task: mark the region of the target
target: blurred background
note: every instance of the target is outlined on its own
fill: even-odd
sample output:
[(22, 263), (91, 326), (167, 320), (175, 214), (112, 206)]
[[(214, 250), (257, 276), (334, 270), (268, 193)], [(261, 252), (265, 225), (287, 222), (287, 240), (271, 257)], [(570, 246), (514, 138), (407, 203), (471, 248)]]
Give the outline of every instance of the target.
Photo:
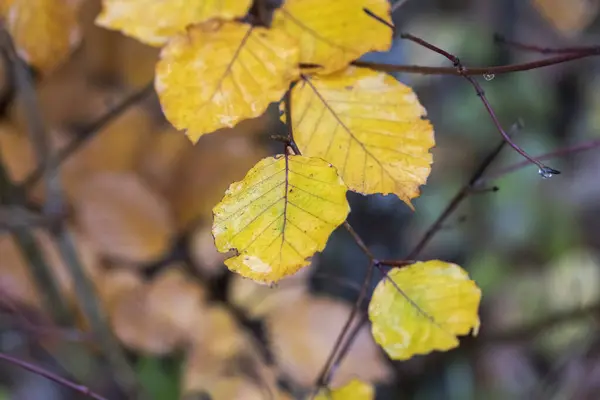
[[(36, 88), (53, 150), (70, 153), (61, 165), (60, 176), (68, 211), (64, 224), (98, 296), (112, 332), (133, 370), (115, 368), (114, 357), (107, 357), (111, 334), (93, 335), (80, 297), (54, 234), (41, 228), (0, 231), (0, 354), (18, 358), (80, 383), (110, 399), (133, 398), (119, 388), (132, 372), (154, 399), (300, 399), (312, 386), (348, 315), (366, 273), (367, 259), (345, 231), (337, 230), (309, 268), (273, 287), (262, 286), (228, 273), (211, 237), (212, 209), (231, 182), (241, 179), (258, 160), (281, 149), (268, 136), (282, 132), (274, 111), (219, 134), (203, 136), (195, 147), (163, 119), (155, 94), (148, 89), (159, 50), (92, 25), (100, 9), (99, 0), (87, 0), (80, 9), (82, 43), (66, 62), (47, 74), (36, 73)], [(547, 164), (563, 173), (543, 180), (533, 165), (505, 174), (503, 169), (523, 159), (506, 147), (488, 170), (486, 187), (499, 189), (469, 195), (419, 256), (419, 260), (440, 259), (462, 265), (483, 290), (480, 336), (463, 338), (458, 349), (391, 363), (373, 342), (366, 324), (332, 380), (335, 387), (355, 377), (378, 384), (377, 399), (599, 399), (600, 390), (600, 147), (547, 160)], [(404, 259), (459, 189), (467, 183), (483, 159), (499, 144), (501, 138), (472, 87), (461, 77), (397, 74), (398, 79), (414, 88), (436, 129), (433, 171), (413, 211), (395, 197), (351, 195), (350, 223), (380, 259)], [(599, 4), (593, 0), (407, 0), (393, 15), (399, 31), (412, 33), (460, 57), (466, 67), (520, 63), (548, 57), (494, 43), (494, 34), (543, 47), (599, 45), (600, 23), (595, 17)], [(600, 62), (592, 58), (526, 72), (478, 78), (505, 129), (522, 120), (523, 125), (513, 139), (531, 154), (538, 155), (600, 139)], [(26, 112), (14, 99), (14, 85), (4, 61), (0, 91), (0, 157), (11, 183), (28, 182), (26, 194), (11, 185), (1, 187), (0, 198), (17, 199), (30, 210), (41, 210), (47, 194), (42, 180), (28, 179), (37, 167), (34, 147), (29, 139)], [(0, 365), (0, 399), (81, 399), (87, 397), (4, 361)], [(388, 54), (368, 54), (364, 59), (399, 64), (450, 66), (441, 56), (399, 39)], [(133, 94), (132, 105), (109, 121), (102, 117)], [(52, 285), (62, 302), (53, 302)], [(52, 270), (52, 281), (39, 272)], [(376, 271), (371, 288), (382, 278)], [(0, 218), (9, 218), (4, 207)]]

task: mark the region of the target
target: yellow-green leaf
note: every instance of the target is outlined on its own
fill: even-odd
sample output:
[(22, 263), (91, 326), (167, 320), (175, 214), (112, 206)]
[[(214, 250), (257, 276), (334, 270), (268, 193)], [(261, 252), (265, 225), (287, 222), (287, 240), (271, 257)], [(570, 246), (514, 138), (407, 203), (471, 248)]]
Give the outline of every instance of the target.
[(81, 38), (81, 34), (77, 19), (78, 12), (81, 0), (3, 0), (0, 4), (0, 11), (7, 29), (11, 34), (20, 57), (30, 64), (45, 72), (53, 69), (66, 59), (70, 52), (79, 42)]
[(184, 31), (187, 26), (191, 24), (204, 22), (212, 18), (217, 18), (229, 20), (245, 15), (250, 7), (252, 0), (117, 0), (102, 0), (103, 9), (96, 19), (96, 24), (109, 29), (118, 30), (129, 36), (133, 37), (144, 43), (154, 46), (163, 46), (171, 36)]
[(334, 390), (322, 389), (315, 398), (315, 400), (373, 400), (375, 397), (373, 385), (354, 379), (344, 386)]
[(386, 74), (363, 68), (350, 67), (346, 70), (325, 76), (304, 77), (294, 88), (292, 94), (292, 121), (295, 139), (303, 155), (321, 157), (335, 166), (350, 189), (363, 194), (384, 193), (393, 193), (412, 207), (410, 200), (420, 195), (419, 186), (425, 183), (431, 169), (432, 157), (428, 150), (435, 144), (432, 125), (424, 117), (426, 112), (411, 89)]
[(372, 332), (375, 339), (393, 360), (405, 360), (416, 354), (426, 354), (435, 350), (445, 351), (457, 347), (459, 343), (457, 336), (468, 334), (472, 329), (475, 336), (479, 327), (478, 309), (481, 297), (481, 291), (462, 268), (454, 264), (435, 260), (426, 262), (419, 262), (404, 268), (391, 270), (388, 275), (389, 279), (384, 279), (377, 285), (369, 305), (369, 316), (372, 322)]
[(293, 37), (298, 39), (301, 49), (300, 62), (306, 64), (315, 64), (321, 66), (314, 71), (324, 74), (332, 72), (343, 68), (350, 62), (361, 57), (365, 53), (371, 51), (388, 51), (392, 42), (393, 30), (388, 26), (368, 15), (364, 10), (366, 8), (391, 24), (389, 0), (286, 0), (283, 7), (275, 13), (274, 27), (281, 27)]
[(204, 134), (226, 127), (232, 127), (241, 120), (257, 117), (263, 113), (271, 102), (278, 101), (289, 87), (289, 83), (298, 77), (298, 49), (294, 41), (281, 30), (261, 28), (239, 23), (213, 20), (191, 27), (185, 33), (173, 37), (162, 51), (156, 70), (155, 84), (165, 116), (177, 129), (186, 130), (189, 138), (195, 142)]
[(346, 187), (332, 166), (321, 159), (289, 155), (264, 158), (253, 167), (242, 181), (233, 183), (227, 191), (224, 198), (214, 209), (213, 233), (217, 248), (220, 252), (235, 251), (235, 255), (224, 262), (229, 269), (256, 281), (270, 283), (292, 274), (307, 265), (315, 252), (322, 251), (332, 231), (344, 221), (349, 211), (349, 207), (346, 197)]

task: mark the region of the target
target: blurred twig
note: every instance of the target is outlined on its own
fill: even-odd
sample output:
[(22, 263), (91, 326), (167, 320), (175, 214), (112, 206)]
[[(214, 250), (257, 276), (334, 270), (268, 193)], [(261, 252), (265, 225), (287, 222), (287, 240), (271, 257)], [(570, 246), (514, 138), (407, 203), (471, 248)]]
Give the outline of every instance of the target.
[[(103, 315), (93, 286), (87, 277), (71, 236), (60, 219), (56, 219), (56, 223), (50, 228), (56, 239), (58, 249), (72, 278), (77, 297), (103, 350), (103, 355), (109, 362), (116, 381), (120, 383), (131, 398), (138, 398), (141, 390), (134, 370), (130, 365), (124, 353), (114, 337), (106, 320)], [(43, 121), (38, 105), (34, 87), (25, 64), (18, 57), (9, 33), (3, 28), (2, 32), (4, 48), (13, 65), (17, 90), (22, 99), (27, 117), (31, 137), (35, 148), (39, 163), (39, 174), (44, 177), (46, 184), (46, 191), (45, 215), (52, 218), (63, 214), (63, 201), (59, 178), (58, 163), (54, 157), (48, 142)]]
[(552, 314), (544, 318), (529, 324), (523, 325), (516, 328), (488, 334), (482, 333), (482, 339), (489, 341), (526, 341), (531, 339), (553, 327), (562, 323), (587, 317), (594, 316), (597, 318), (600, 316), (600, 301), (592, 304), (575, 309), (567, 310)]
[[(141, 101), (152, 93), (154, 89), (153, 82), (149, 82), (148, 84), (139, 90), (132, 93), (111, 109), (106, 113), (90, 124), (79, 132), (76, 137), (63, 148), (58, 151), (56, 155), (56, 163), (60, 165), (78, 150), (84, 144), (93, 137), (108, 124), (118, 117), (135, 104)], [(21, 182), (21, 187), (25, 189), (29, 189), (43, 176), (43, 169), (40, 165), (28, 176)]]
[(74, 391), (93, 399), (100, 400), (109, 400), (104, 397), (92, 391), (92, 390), (85, 386), (77, 384), (69, 380), (55, 374), (45, 369), (30, 363), (11, 356), (6, 354), (0, 353), (0, 359), (1, 359), (26, 370), (55, 382)]

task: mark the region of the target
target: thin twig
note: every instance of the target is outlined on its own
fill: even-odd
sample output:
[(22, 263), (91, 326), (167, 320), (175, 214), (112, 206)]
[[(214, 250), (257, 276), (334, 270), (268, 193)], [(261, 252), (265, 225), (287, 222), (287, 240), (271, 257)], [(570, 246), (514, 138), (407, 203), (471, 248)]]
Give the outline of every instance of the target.
[(599, 46), (589, 46), (567, 47), (562, 48), (544, 47), (518, 42), (519, 41), (510, 40), (499, 34), (494, 34), (494, 40), (497, 44), (504, 45), (520, 50), (533, 52), (543, 54), (557, 54), (580, 53), (591, 52), (598, 51)]
[[(598, 148), (600, 147), (600, 139), (594, 139), (575, 145), (559, 149), (536, 157), (539, 160), (547, 160), (565, 156), (571, 154), (578, 153)], [(491, 182), (504, 176), (519, 170), (530, 165), (526, 160), (503, 168), (485, 177), (478, 180), (475, 184), (477, 187), (485, 186)]]
[(470, 68), (466, 71), (460, 72), (455, 68), (451, 67), (438, 67), (414, 65), (401, 65), (363, 61), (354, 61), (351, 65), (367, 68), (384, 72), (399, 72), (426, 75), (482, 76), (487, 75), (498, 75), (510, 73), (528, 71), (591, 57), (600, 55), (600, 48), (587, 51), (583, 51), (578, 53), (570, 53), (531, 62), (499, 66)]
[(501, 135), (508, 144), (523, 157), (539, 167), (539, 173), (543, 176), (550, 176), (559, 174), (560, 172), (544, 165), (538, 160), (532, 157), (519, 146), (511, 140), (510, 136), (506, 133), (499, 120), (493, 108), (487, 98), (484, 91), (481, 86), (475, 78), (467, 74), (468, 69), (461, 62), (458, 57), (422, 39), (410, 34), (401, 34), (401, 38), (414, 42), (436, 53), (441, 55), (451, 61), (457, 70), (473, 87), (476, 93), (481, 100), (486, 110), (490, 116), (494, 124)]
[(0, 359), (1, 359), (28, 371), (48, 379), (74, 391), (93, 399), (100, 400), (108, 400), (108, 399), (94, 392), (87, 387), (76, 383), (55, 374), (45, 369), (30, 363), (0, 352)]
[(74, 288), (82, 309), (89, 322), (95, 337), (97, 338), (103, 351), (103, 355), (108, 361), (113, 371), (114, 376), (131, 398), (138, 398), (142, 393), (143, 389), (137, 380), (137, 375), (114, 336), (103, 314), (93, 285), (87, 276), (76, 250), (72, 236), (68, 230), (62, 225), (55, 234), (58, 249), (72, 277)]
[(358, 334), (367, 322), (369, 317), (368, 313), (364, 313), (347, 336), (344, 346), (339, 351), (338, 355), (333, 363), (327, 376), (324, 381), (326, 385), (329, 383), (343, 361), (348, 354), (358, 335)]
[(443, 211), (425, 233), (421, 239), (410, 252), (406, 259), (415, 260), (430, 241), (443, 226), (446, 221), (454, 212), (462, 202), (470, 193), (472, 187), (483, 175), (488, 168), (500, 153), (506, 143), (503, 139), (483, 160), (467, 183), (461, 188), (451, 200)]
[(373, 260), (371, 258), (360, 292), (354, 305), (340, 333), (336, 339), (335, 343), (328, 356), (326, 361), (317, 377), (311, 398), (312, 400), (321, 388), (328, 385), (329, 381), (332, 377), (331, 368), (336, 362), (336, 356), (338, 356), (338, 352), (343, 344), (347, 334), (348, 334), (354, 320), (359, 311), (362, 307), (364, 301), (367, 297), (375, 265)]
[[(56, 163), (58, 167), (78, 150), (84, 144), (91, 139), (98, 133), (108, 124), (121, 115), (128, 109), (135, 104), (141, 101), (152, 93), (155, 90), (152, 81), (141, 89), (134, 92), (128, 96), (95, 121), (91, 123), (75, 136), (75, 138), (64, 147), (57, 152), (56, 157)], [(25, 178), (20, 185), (23, 189), (29, 189), (43, 176), (43, 168), (39, 166)]]

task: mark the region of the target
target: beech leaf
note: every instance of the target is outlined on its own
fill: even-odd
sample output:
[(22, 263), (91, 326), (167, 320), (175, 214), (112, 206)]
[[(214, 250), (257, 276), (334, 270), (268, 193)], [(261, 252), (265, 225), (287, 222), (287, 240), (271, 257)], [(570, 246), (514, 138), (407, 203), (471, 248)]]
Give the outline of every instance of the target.
[(372, 326), (372, 332), (375, 339), (393, 360), (405, 360), (416, 354), (426, 354), (435, 350), (444, 351), (457, 347), (459, 343), (457, 336), (468, 334), (472, 329), (475, 336), (479, 327), (478, 309), (481, 297), (481, 291), (462, 268), (454, 264), (436, 260), (425, 262), (419, 262), (407, 267), (390, 271), (387, 278), (382, 279), (374, 291), (368, 311)]
[(285, 276), (293, 274), (310, 263), (310, 258), (315, 252), (323, 250), (330, 235), (345, 219), (350, 210), (346, 196), (346, 187), (332, 166), (320, 159), (289, 155), (264, 158), (251, 169), (242, 181), (233, 183), (227, 191), (224, 198), (214, 209), (213, 233), (219, 252), (236, 251), (234, 256), (224, 261), (228, 268), (244, 276), (260, 282), (269, 283), (277, 281)]

